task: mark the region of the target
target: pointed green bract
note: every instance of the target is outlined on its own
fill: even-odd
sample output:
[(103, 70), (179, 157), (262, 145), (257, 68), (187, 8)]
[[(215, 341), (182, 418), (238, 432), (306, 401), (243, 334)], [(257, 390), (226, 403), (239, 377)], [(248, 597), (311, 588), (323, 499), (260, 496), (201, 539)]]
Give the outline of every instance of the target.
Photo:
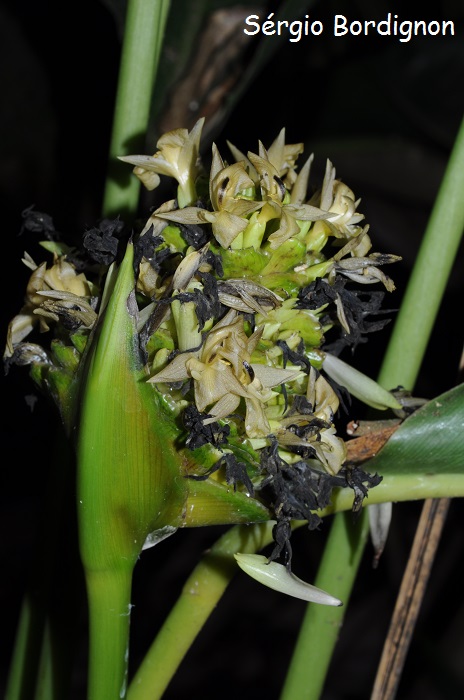
[(156, 396), (147, 383), (141, 359), (136, 329), (137, 309), (134, 292), (133, 247), (129, 243), (108, 301), (89, 343), (88, 355), (83, 365), (81, 407), (77, 438), (78, 488), (77, 498), (80, 550), (87, 583), (90, 635), (88, 700), (101, 700), (110, 697), (125, 697), (127, 674), (132, 571), (148, 534), (179, 523), (186, 495), (186, 483), (179, 474), (180, 468), (171, 437), (173, 428), (156, 402)]
[(173, 445), (175, 427), (169, 420), (158, 401), (156, 392), (146, 382), (147, 377), (142, 362), (136, 329), (137, 311), (134, 294), (133, 245), (128, 245), (111, 297), (96, 330), (86, 362), (78, 439), (78, 503), (81, 549), (84, 565), (97, 569), (120, 564), (122, 560), (135, 562), (147, 534), (166, 525), (179, 525), (188, 486), (181, 477), (178, 456)]

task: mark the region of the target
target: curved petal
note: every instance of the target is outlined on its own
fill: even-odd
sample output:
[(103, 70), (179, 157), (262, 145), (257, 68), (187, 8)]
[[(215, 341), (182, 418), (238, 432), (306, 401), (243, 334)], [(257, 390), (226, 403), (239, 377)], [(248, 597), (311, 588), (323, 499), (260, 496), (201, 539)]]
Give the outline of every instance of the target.
[(342, 601), (322, 590), (305, 582), (296, 576), (284, 566), (275, 562), (269, 562), (265, 556), (254, 554), (238, 553), (234, 555), (237, 562), (242, 570), (254, 579), (272, 589), (290, 596), (298, 598), (305, 601), (332, 606), (339, 606), (343, 605)]

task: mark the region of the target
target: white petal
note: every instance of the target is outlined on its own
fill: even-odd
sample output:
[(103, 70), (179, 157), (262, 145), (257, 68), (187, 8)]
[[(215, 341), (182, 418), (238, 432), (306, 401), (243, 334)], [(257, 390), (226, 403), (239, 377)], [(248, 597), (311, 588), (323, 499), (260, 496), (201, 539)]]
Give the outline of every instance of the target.
[(371, 542), (374, 548), (375, 556), (375, 561), (377, 563), (384, 549), (387, 540), (392, 516), (392, 503), (386, 502), (387, 503), (382, 503), (370, 505), (367, 509), (369, 518)]
[(284, 566), (275, 562), (268, 563), (268, 559), (264, 556), (255, 554), (238, 553), (234, 555), (237, 562), (242, 570), (256, 580), (272, 589), (303, 600), (331, 606), (341, 606), (343, 603), (338, 599), (316, 587), (306, 583), (297, 577)]
[(181, 353), (174, 358), (166, 367), (148, 380), (151, 383), (157, 383), (161, 382), (163, 383), (178, 382), (190, 378), (186, 368), (186, 362), (192, 358), (196, 358), (195, 353)]
[(253, 363), (251, 366), (255, 375), (264, 387), (272, 388), (285, 382), (292, 381), (305, 375), (301, 370), (291, 370), (276, 368), (261, 364)]
[(323, 368), (329, 376), (342, 386), (343, 386), (354, 396), (366, 404), (372, 407), (381, 410), (389, 408), (398, 410), (402, 407), (392, 394), (373, 380), (335, 356), (326, 353), (323, 363)]

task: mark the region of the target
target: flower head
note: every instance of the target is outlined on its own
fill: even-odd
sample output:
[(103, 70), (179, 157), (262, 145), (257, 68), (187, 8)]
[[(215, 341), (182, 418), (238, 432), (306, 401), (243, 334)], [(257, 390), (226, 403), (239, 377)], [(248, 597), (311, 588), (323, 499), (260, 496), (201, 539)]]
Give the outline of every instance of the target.
[[(227, 518), (275, 518), (274, 560), (283, 552), (290, 563), (291, 520), (306, 520), (311, 530), (320, 524), (319, 510), (328, 505), (333, 488), (355, 489), (354, 508), (380, 479), (348, 466), (346, 445), (337, 430), (336, 418), (354, 396), (375, 407), (397, 409), (397, 399), (336, 357), (347, 345), (354, 349), (369, 333), (382, 328), (387, 321), (377, 319), (385, 291), (393, 291), (394, 283), (381, 269), (399, 258), (376, 253), (353, 191), (336, 176), (334, 165), (328, 159), (324, 179), (314, 196), (307, 198), (312, 155), (298, 168), (303, 143), (286, 144), (283, 128), (268, 149), (259, 141), (257, 150), (240, 151), (229, 143), (234, 162), (228, 163), (213, 144), (208, 187), (196, 185), (205, 172), (199, 155), (202, 119), (189, 131), (179, 128), (160, 137), (154, 156), (122, 156), (149, 189), (156, 188), (161, 174), (177, 181), (177, 197), (154, 206), (146, 222), (130, 234), (120, 271), (115, 261), (125, 239), (119, 222), (105, 224), (109, 251), (83, 274), (63, 252), (56, 251), (52, 267), (24, 258), (32, 271), (23, 308), (10, 324), (5, 355), (16, 363), (45, 367), (32, 373), (61, 405), (76, 397), (74, 379), (93, 369), (83, 396), (89, 395), (86, 411), (106, 402), (99, 394), (99, 372), (122, 420), (130, 414), (124, 440), (135, 447), (130, 463), (151, 478), (151, 465), (135, 439), (137, 410), (144, 425), (142, 433), (154, 456), (161, 448), (155, 422), (160, 419), (173, 479), (155, 472), (167, 494), (177, 489), (176, 513), (165, 510), (166, 522), (192, 524), (184, 499), (196, 491), (184, 485), (183, 477), (220, 489), (222, 499), (232, 488), (240, 502), (239, 511), (227, 508)], [(23, 341), (35, 327), (54, 332), (49, 350)], [(123, 485), (126, 460), (123, 448), (117, 458)], [(88, 422), (81, 430), (90, 432), (95, 446), (100, 436)], [(112, 437), (120, 428), (105, 424), (105, 431)], [(112, 381), (117, 368), (122, 380), (117, 388)], [(66, 381), (54, 371), (66, 365)], [(90, 465), (94, 448), (83, 450)], [(365, 292), (370, 285), (383, 287), (383, 291)], [(88, 362), (78, 371), (85, 349)], [(101, 459), (112, 469), (102, 450)]]

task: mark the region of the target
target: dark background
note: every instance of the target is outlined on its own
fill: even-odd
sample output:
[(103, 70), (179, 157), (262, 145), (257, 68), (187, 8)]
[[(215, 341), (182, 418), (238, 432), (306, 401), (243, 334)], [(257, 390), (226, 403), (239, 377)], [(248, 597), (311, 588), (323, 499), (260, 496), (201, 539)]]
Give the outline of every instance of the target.
[[(259, 138), (268, 147), (284, 125), (288, 142), (304, 141), (308, 153), (315, 152), (313, 178), (320, 181), (327, 156), (334, 162), (338, 174), (362, 200), (359, 210), (364, 212), (376, 250), (402, 255), (402, 262), (389, 270), (398, 288), (387, 301), (389, 308), (398, 308), (464, 111), (464, 7), (453, 0), (419, 10), (410, 2), (378, 4), (337, 2), (315, 3), (310, 18), (321, 19), (327, 28), (321, 38), (304, 37), (299, 43), (281, 42), (257, 78), (210, 132), (226, 158), (226, 138), (242, 150), (256, 150)], [(32, 205), (52, 215), (56, 226), (68, 240), (76, 239), (99, 218), (120, 52), (120, 7), (95, 0), (74, 5), (55, 2), (10, 2), (0, 5), (0, 184), (3, 284), (1, 329), (5, 338), (8, 321), (19, 311), (29, 271), (19, 261), (25, 250), (35, 256), (38, 242), (19, 234), (22, 210)], [(165, 698), (278, 697), (304, 608), (302, 602), (280, 596), (239, 574), (233, 582), (185, 660)], [(39, 396), (32, 412), (26, 397), (37, 394), (24, 368), (14, 368), (1, 380), (4, 411), (2, 419), (3, 462), (1, 503), (2, 611), (0, 691), (4, 683), (22, 596), (33, 568), (35, 550), (45, 554), (49, 545), (36, 534), (47, 490), (47, 473), (56, 431), (54, 410)], [(368, 699), (421, 504), (397, 504), (388, 544), (377, 571), (371, 568), (371, 552), (367, 549), (322, 699), (328, 700)], [(459, 567), (463, 555), (462, 502), (452, 503), (398, 697), (437, 700), (463, 697), (464, 611)], [(183, 531), (142, 556), (135, 574), (133, 619), (134, 663), (141, 657), (198, 557), (223, 529)], [(463, 254), (461, 249), (449, 283), (416, 387), (416, 394), (429, 399), (453, 386), (464, 340), (462, 309), (464, 299)], [(330, 20), (336, 12), (358, 19), (383, 18), (389, 10), (403, 19), (453, 19), (457, 37), (415, 39), (401, 44), (396, 37), (332, 38)], [(294, 533), (295, 571), (308, 581), (314, 577), (330, 524), (329, 519), (320, 531), (309, 534), (304, 528)], [(358, 350), (351, 360), (373, 377), (377, 373), (390, 332), (388, 328)], [(70, 700), (85, 698), (85, 609), (78, 610), (77, 654)], [(233, 66), (239, 79), (256, 49), (257, 39), (247, 44)], [(269, 2), (259, 14), (263, 16), (278, 7)], [(350, 417), (360, 417), (361, 408), (354, 403)], [(170, 110), (168, 101), (158, 109), (166, 115)], [(62, 543), (59, 555), (66, 561), (66, 547)], [(156, 140), (156, 123), (147, 141)], [(202, 49), (201, 33), (193, 51)]]

